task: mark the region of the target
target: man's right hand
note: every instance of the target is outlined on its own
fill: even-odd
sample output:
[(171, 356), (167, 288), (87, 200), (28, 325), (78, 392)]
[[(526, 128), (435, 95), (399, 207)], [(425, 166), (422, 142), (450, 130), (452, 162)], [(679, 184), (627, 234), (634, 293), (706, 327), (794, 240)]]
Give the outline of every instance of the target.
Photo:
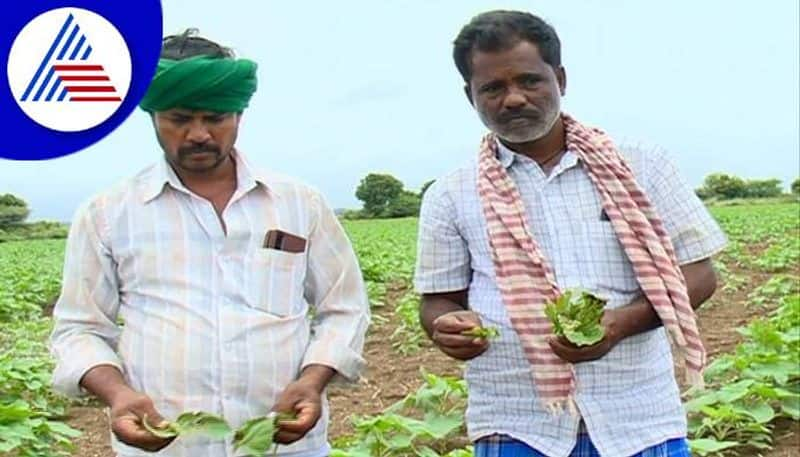
[(460, 310), (446, 313), (435, 319), (432, 323), (432, 340), (443, 352), (451, 357), (461, 360), (469, 360), (483, 353), (489, 346), (488, 339), (462, 335), (463, 331), (481, 326), (481, 321), (477, 313), (467, 310)]
[(146, 415), (148, 425), (158, 429), (164, 421), (163, 417), (156, 411), (153, 402), (148, 396), (132, 390), (129, 390), (116, 395), (110, 403), (111, 428), (116, 437), (125, 444), (144, 450), (154, 452), (158, 451), (170, 444), (174, 438), (166, 439), (157, 437), (144, 428), (143, 421)]

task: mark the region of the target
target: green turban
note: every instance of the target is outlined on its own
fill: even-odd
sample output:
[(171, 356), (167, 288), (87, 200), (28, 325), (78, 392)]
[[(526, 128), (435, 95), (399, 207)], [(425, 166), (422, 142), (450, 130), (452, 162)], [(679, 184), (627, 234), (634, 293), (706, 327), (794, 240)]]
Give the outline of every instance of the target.
[(241, 112), (247, 107), (250, 99), (257, 88), (256, 63), (246, 59), (214, 58), (207, 56), (198, 56), (180, 60), (160, 59), (153, 79), (139, 106), (144, 110), (151, 113), (176, 108), (220, 112)]

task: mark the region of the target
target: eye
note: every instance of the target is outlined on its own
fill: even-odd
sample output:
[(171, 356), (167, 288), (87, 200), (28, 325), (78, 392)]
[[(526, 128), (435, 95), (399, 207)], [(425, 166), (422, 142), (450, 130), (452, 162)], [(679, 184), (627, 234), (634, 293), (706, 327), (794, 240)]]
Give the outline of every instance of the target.
[(503, 88), (502, 84), (497, 82), (493, 82), (483, 86), (479, 89), (479, 93), (491, 96), (499, 94)]
[(541, 82), (542, 78), (536, 75), (526, 75), (521, 78), (521, 83), (523, 87), (528, 88), (533, 88)]

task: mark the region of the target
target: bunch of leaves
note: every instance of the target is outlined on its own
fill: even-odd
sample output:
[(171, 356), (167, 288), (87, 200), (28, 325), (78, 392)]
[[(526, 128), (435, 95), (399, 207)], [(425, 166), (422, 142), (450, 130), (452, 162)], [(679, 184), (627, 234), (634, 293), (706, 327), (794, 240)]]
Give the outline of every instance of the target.
[(546, 304), (545, 313), (552, 324), (555, 335), (564, 337), (572, 343), (578, 346), (588, 346), (598, 343), (604, 336), (604, 329), (600, 322), (605, 307), (606, 301), (586, 291), (580, 290), (565, 290), (556, 300)]
[(788, 274), (778, 274), (773, 276), (766, 282), (751, 292), (748, 296), (748, 303), (760, 307), (766, 307), (776, 302), (783, 297), (800, 292), (800, 279), (796, 276)]
[(755, 261), (756, 266), (768, 272), (778, 272), (783, 271), (799, 263), (800, 261), (800, 236), (795, 232), (786, 234), (779, 242), (768, 247)]
[(0, 452), (12, 452), (18, 456), (41, 456), (45, 457), (69, 455), (73, 449), (71, 439), (79, 436), (80, 432), (69, 427), (62, 422), (68, 402), (65, 398), (55, 395), (49, 388), (50, 384), (52, 365), (44, 342), (51, 327), (49, 321), (42, 319), (36, 319), (26, 322), (20, 322), (6, 326), (0, 337)]
[(401, 354), (406, 355), (417, 352), (420, 348), (425, 335), (418, 318), (419, 314), (420, 300), (418, 295), (409, 290), (399, 299), (395, 308), (396, 313), (400, 319), (400, 323), (391, 336), (393, 343), (393, 348)]
[(710, 388), (701, 391), (691, 390), (687, 392), (688, 400), (685, 405), (689, 418), (690, 445), (698, 455), (731, 455), (745, 451), (758, 452), (771, 448), (772, 438), (772, 422), (778, 418), (785, 418), (795, 421), (800, 420), (800, 325), (800, 295), (794, 294), (782, 298), (780, 307), (764, 319), (758, 319), (737, 331), (745, 338), (733, 353), (718, 358), (706, 369), (706, 379)]
[(337, 441), (332, 457), (397, 457), (402, 456), (439, 457), (443, 456), (458, 457), (471, 455), (471, 451), (462, 449), (446, 449), (443, 444), (462, 430), (464, 425), (463, 419), (466, 395), (466, 388), (464, 381), (449, 377), (441, 377), (422, 371), (425, 384), (416, 391), (388, 408), (380, 415), (354, 418), (355, 435)]
[(0, 322), (19, 322), (36, 318), (42, 315), (42, 306), (51, 303), (60, 291), (61, 271), (64, 252), (64, 240), (38, 240), (6, 243), (0, 243)]
[(171, 438), (181, 436), (199, 435), (212, 439), (223, 439), (231, 432), (231, 428), (223, 418), (209, 413), (197, 411), (198, 412), (186, 412), (179, 415), (177, 419), (171, 422), (167, 421), (161, 424), (150, 424), (146, 415), (143, 422), (144, 427), (152, 434), (161, 438)]

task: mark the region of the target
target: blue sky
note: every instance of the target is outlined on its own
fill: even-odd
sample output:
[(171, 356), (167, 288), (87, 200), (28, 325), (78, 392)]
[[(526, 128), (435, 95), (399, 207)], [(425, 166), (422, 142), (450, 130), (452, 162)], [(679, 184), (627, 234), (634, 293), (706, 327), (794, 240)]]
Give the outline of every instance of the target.
[[(609, 1), (589, 0), (538, 1), (457, 1), (453, 0), (301, 2), (270, 1), (166, 0), (164, 4), (164, 33), (176, 33), (189, 26), (259, 63), (260, 87), (243, 119), (238, 145), (258, 165), (297, 177), (319, 188), (334, 207), (358, 207), (353, 191), (361, 178), (371, 171), (393, 173), (412, 190), (466, 161), (475, 153), (484, 128), (462, 94), (462, 82), (451, 60), (451, 43), (461, 26), (479, 12), (497, 8), (526, 9), (553, 23), (562, 41), (562, 58), (569, 78), (563, 108), (581, 120), (608, 129), (619, 141), (658, 144), (668, 149), (688, 181), (697, 186), (706, 174), (720, 170), (749, 178), (778, 177), (787, 185), (799, 174), (800, 16), (797, 0), (743, 1)], [(118, 129), (94, 146), (67, 157), (41, 162), (0, 161), (0, 193), (12, 192), (30, 201), (34, 219), (69, 220), (81, 201), (161, 158), (148, 116), (138, 110)]]

